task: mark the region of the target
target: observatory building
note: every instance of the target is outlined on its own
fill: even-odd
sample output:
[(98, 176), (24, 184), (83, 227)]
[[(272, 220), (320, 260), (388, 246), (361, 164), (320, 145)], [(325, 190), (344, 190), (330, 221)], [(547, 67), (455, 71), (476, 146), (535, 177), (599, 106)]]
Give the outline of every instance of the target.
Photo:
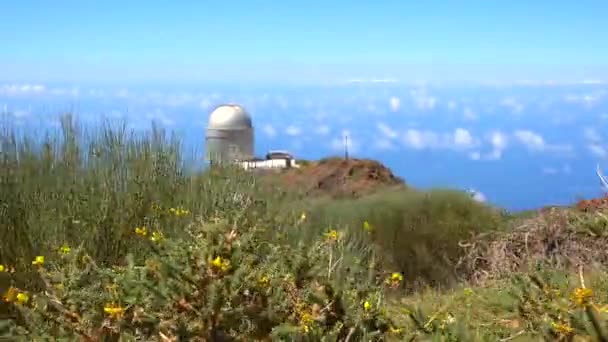
[(206, 159), (212, 163), (220, 163), (251, 160), (254, 156), (254, 138), (252, 121), (250, 116), (245, 109), (238, 105), (230, 104), (217, 106), (210, 115), (206, 132)]
[(254, 149), (254, 136), (252, 120), (248, 112), (241, 106), (234, 104), (225, 104), (217, 107), (212, 111), (209, 117), (205, 140), (206, 146), (206, 153), (205, 159), (211, 164), (223, 164), (227, 163), (239, 165), (245, 169), (282, 169), (294, 167), (299, 167), (292, 155), (286, 151), (271, 151), (266, 154), (266, 159), (255, 158)]

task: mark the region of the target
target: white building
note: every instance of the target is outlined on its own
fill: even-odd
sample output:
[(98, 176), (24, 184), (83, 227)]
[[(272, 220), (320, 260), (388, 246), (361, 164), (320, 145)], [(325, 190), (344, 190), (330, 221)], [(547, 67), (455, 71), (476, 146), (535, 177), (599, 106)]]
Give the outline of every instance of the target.
[(206, 132), (206, 159), (212, 163), (233, 162), (237, 161), (252, 160), (254, 157), (254, 137), (252, 121), (250, 116), (245, 109), (238, 105), (230, 104), (217, 106), (210, 115)]
[(252, 120), (249, 114), (243, 107), (233, 104), (227, 104), (216, 107), (210, 114), (206, 131), (206, 160), (212, 164), (229, 163), (236, 163), (246, 169), (279, 169), (295, 167), (299, 167), (291, 154), (285, 151), (270, 151), (264, 160), (254, 158), (254, 136)]

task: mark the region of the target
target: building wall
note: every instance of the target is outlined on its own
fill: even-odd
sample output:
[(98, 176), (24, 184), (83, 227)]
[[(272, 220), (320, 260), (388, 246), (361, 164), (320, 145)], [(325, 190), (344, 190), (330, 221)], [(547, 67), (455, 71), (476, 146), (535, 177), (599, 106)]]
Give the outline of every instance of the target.
[(249, 160), (254, 158), (254, 142), (253, 129), (249, 128), (250, 129), (229, 130), (208, 129), (206, 133), (206, 159), (215, 162), (230, 162), (236, 160)]

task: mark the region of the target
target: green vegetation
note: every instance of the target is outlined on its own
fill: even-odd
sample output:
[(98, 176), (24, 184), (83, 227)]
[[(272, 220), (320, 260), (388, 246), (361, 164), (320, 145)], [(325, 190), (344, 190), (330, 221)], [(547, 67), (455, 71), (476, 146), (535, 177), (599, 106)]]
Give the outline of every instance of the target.
[(259, 176), (230, 168), (196, 172), (181, 154), (180, 141), (155, 128), (144, 134), (135, 134), (120, 126), (86, 134), (67, 116), (58, 135), (36, 140), (34, 136), (19, 136), (9, 127), (2, 128), (0, 155), (0, 327), (0, 336), (13, 340), (159, 341), (280, 340), (315, 341), (422, 340), (520, 340), (607, 340), (605, 299), (608, 294), (608, 275), (605, 271), (608, 219), (600, 212), (581, 214), (554, 211), (549, 216), (511, 217), (496, 209), (472, 201), (465, 193), (443, 190), (423, 192), (410, 189), (393, 189), (354, 199), (310, 198), (271, 186)]

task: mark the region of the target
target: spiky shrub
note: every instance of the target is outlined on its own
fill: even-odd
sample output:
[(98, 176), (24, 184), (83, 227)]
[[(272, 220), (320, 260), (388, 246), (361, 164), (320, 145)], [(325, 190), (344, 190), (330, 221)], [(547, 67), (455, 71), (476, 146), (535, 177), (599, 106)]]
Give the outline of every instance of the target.
[(539, 271), (525, 275), (518, 275), (513, 278), (514, 283), (510, 291), (517, 300), (517, 312), (529, 331), (536, 333), (548, 341), (570, 341), (580, 338), (588, 340), (608, 341), (607, 325), (608, 319), (607, 311), (608, 306), (602, 305), (605, 300), (605, 293), (594, 293), (593, 288), (586, 284), (581, 270), (579, 278), (575, 280), (567, 274), (541, 268)]
[(82, 250), (61, 249), (58, 255), (32, 262), (44, 281), (45, 293), (27, 291), (11, 287), (4, 297), (17, 310), (21, 325), (12, 329), (12, 334), (32, 340), (82, 337), (88, 340), (218, 340), (245, 340), (272, 338), (305, 338), (309, 340), (378, 340), (400, 332), (384, 313), (382, 288), (395, 285), (400, 279), (394, 276), (380, 286), (374, 283), (375, 278), (363, 264), (345, 264), (343, 257), (352, 246), (352, 238), (340, 232), (332, 230), (319, 237), (314, 244), (295, 248), (286, 240), (267, 241), (263, 227), (235, 227), (220, 218), (212, 222), (194, 220), (184, 228), (187, 239), (167, 239), (158, 231), (151, 231), (139, 227), (133, 233), (155, 252), (141, 264), (129, 256), (127, 265), (119, 267), (105, 267), (98, 265)]

